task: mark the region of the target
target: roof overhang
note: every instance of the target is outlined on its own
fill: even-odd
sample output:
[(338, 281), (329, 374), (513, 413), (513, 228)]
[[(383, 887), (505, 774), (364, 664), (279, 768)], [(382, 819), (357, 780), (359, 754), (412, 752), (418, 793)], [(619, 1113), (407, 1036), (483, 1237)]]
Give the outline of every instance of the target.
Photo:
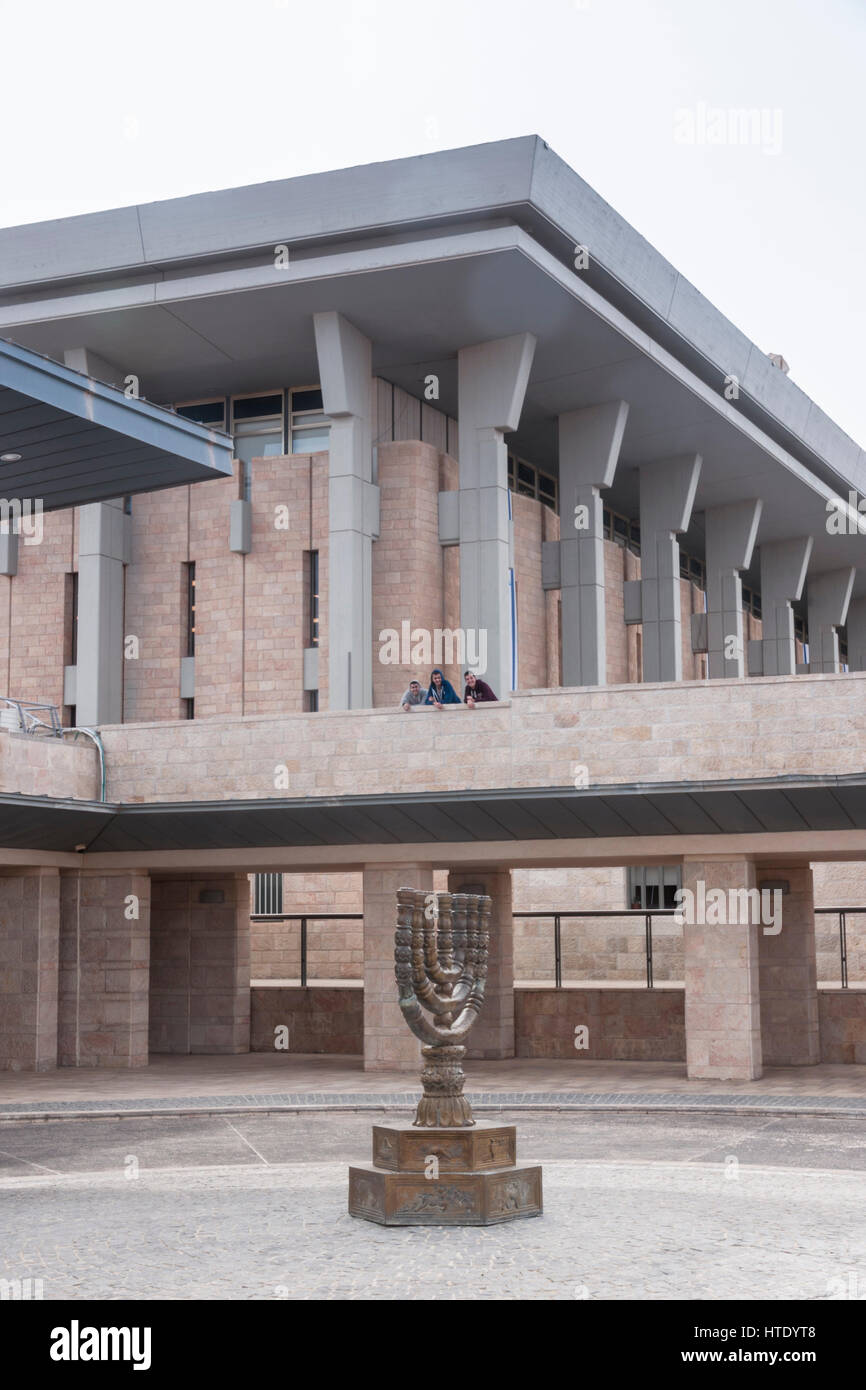
[[(400, 795), (121, 805), (7, 795), (0, 798), (0, 844), (8, 850), (69, 852), (139, 856), (167, 851), (226, 851), (242, 856), (251, 851), (292, 849), (316, 851), (350, 846), (370, 854), (382, 847), (477, 845), (534, 845), (539, 859), (554, 842), (620, 842), (627, 859), (629, 842), (668, 839), (671, 854), (693, 837), (750, 837), (765, 844), (766, 837), (866, 831), (866, 774), (841, 777), (799, 777), (695, 783), (615, 785), (585, 789), (559, 788), (419, 793)], [(866, 855), (866, 838), (862, 839), (861, 855)]]
[(66, 367), (27, 348), (0, 340), (0, 455), (18, 454), (20, 459), (0, 463), (0, 492), (5, 499), (38, 504), (46, 511), (217, 478), (231, 477), (233, 449), (231, 438)]

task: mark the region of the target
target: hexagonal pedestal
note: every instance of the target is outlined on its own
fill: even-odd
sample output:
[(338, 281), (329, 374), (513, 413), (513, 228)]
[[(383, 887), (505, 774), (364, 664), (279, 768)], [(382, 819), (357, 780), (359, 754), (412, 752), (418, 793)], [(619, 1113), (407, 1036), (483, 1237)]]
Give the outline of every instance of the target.
[(542, 1171), (539, 1165), (516, 1165), (516, 1127), (482, 1122), (470, 1128), (419, 1129), (410, 1124), (373, 1126), (373, 1163), (359, 1164), (349, 1168), (349, 1214), (385, 1225), (486, 1225), (542, 1214)]

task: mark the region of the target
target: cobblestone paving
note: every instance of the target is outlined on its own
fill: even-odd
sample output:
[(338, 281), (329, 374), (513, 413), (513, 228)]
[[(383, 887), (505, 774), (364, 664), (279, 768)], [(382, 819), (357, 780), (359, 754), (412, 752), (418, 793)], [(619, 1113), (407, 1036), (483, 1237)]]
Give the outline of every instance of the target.
[(4, 1127), (0, 1147), (3, 1234), (0, 1278), (43, 1278), (45, 1298), (388, 1299), (522, 1298), (563, 1300), (622, 1299), (826, 1298), (866, 1294), (866, 1157), (860, 1121), (731, 1117), (545, 1116), (518, 1119), (522, 1157), (544, 1162), (545, 1216), (488, 1229), (383, 1229), (346, 1215), (347, 1163), (369, 1153), (369, 1117), (319, 1115), (69, 1122)]
[[(466, 1093), (474, 1109), (489, 1110), (503, 1107), (577, 1109), (616, 1108), (660, 1109), (664, 1110), (725, 1109), (789, 1112), (834, 1112), (866, 1115), (866, 1095), (855, 1095), (747, 1093), (656, 1092), (472, 1091), (467, 1088)], [(0, 1103), (0, 1117), (34, 1114), (159, 1112), (248, 1109), (372, 1109), (415, 1108), (418, 1092), (319, 1092), (257, 1092), (217, 1095), (165, 1096), (103, 1100), (51, 1100)]]

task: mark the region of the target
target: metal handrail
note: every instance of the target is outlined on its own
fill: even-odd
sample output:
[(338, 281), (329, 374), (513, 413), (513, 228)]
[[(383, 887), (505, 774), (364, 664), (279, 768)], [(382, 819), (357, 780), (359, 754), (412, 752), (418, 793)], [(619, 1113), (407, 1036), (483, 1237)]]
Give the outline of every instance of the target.
[[(51, 704), (18, 700), (13, 697), (5, 696), (0, 698), (0, 702), (17, 710), (19, 719), (20, 731), (31, 734), (40, 729), (46, 729), (52, 736), (60, 737), (62, 732), (62, 724), (58, 707)], [(38, 717), (39, 713), (48, 712), (49, 718), (48, 722)]]
[(644, 918), (645, 931), (646, 989), (654, 989), (652, 918), (675, 916), (677, 908), (642, 908), (637, 909), (622, 909), (523, 911), (516, 911), (511, 914), (516, 918), (554, 918), (554, 980), (556, 989), (562, 989), (561, 919), (566, 918)]
[(275, 921), (300, 921), (301, 925), (300, 952), (300, 963), (301, 967), (300, 982), (302, 988), (307, 988), (307, 925), (309, 921), (332, 920), (363, 920), (363, 913), (314, 913), (296, 914), (275, 913), (271, 914), (250, 914), (250, 922)]
[[(514, 911), (512, 917), (527, 919), (553, 918), (554, 924), (554, 967), (555, 989), (562, 989), (562, 956), (561, 923), (563, 918), (643, 918), (645, 929), (646, 989), (654, 989), (652, 922), (653, 917), (671, 917), (676, 915), (677, 908), (635, 909), (621, 909)], [(254, 922), (275, 921), (299, 921), (301, 925), (301, 987), (307, 987), (307, 925), (309, 921), (336, 920), (344, 921), (363, 920), (363, 913), (306, 913), (251, 914), (250, 920)], [(849, 989), (846, 925), (847, 914), (866, 914), (866, 906), (846, 907), (814, 907), (815, 915), (839, 914), (841, 988)]]

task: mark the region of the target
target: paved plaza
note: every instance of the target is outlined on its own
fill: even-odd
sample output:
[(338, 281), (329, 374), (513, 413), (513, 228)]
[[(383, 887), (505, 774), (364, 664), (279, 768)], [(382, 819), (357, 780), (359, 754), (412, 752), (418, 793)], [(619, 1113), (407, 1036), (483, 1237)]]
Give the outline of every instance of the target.
[(834, 1299), (866, 1296), (866, 1155), (861, 1119), (726, 1115), (522, 1114), (503, 1116), (519, 1125), (519, 1156), (544, 1163), (545, 1216), (489, 1229), (383, 1229), (347, 1216), (347, 1162), (369, 1157), (369, 1114), (214, 1115), (8, 1123), (0, 1131), (0, 1196), (5, 1214), (1, 1278), (42, 1278), (45, 1299), (458, 1299), (468, 1295), (489, 1299)]

